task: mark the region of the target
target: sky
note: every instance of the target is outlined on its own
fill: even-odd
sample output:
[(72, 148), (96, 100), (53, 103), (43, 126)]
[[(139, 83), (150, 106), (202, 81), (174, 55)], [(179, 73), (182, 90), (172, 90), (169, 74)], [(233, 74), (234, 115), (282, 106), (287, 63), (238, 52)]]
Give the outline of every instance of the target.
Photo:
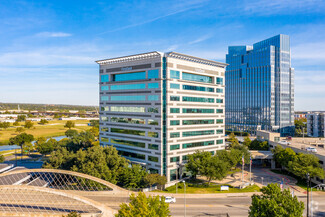
[(0, 102), (91, 105), (98, 105), (99, 98), (98, 83), (99, 78), (98, 65), (93, 61), (151, 51), (174, 51), (208, 59), (225, 62), (228, 45), (249, 45), (278, 34), (287, 34), (291, 38), (292, 66), (295, 70), (295, 110), (325, 110), (325, 0), (227, 0), (108, 0), (104, 1), (56, 0), (0, 0)]

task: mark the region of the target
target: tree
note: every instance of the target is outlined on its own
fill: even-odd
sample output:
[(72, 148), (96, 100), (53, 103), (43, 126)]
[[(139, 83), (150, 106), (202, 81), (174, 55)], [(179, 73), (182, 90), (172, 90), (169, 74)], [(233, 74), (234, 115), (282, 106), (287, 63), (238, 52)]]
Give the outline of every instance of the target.
[(91, 127), (92, 126), (98, 128), (99, 128), (99, 120), (90, 120)]
[(3, 163), (5, 161), (5, 157), (4, 156), (0, 154), (0, 163)]
[(25, 131), (26, 130), (22, 127), (17, 127), (16, 130), (16, 132), (21, 133)]
[(48, 123), (50, 122), (45, 119), (41, 119), (40, 124), (44, 125)]
[(37, 145), (37, 151), (43, 155), (47, 155), (51, 153), (53, 150), (54, 152), (55, 147), (56, 147), (58, 142), (54, 139), (49, 139), (48, 141), (41, 143)]
[(133, 164), (131, 165), (133, 166), (124, 168), (122, 172), (119, 176), (119, 181), (120, 185), (126, 188), (141, 188), (146, 187), (146, 182), (145, 184), (144, 178), (147, 174), (146, 170), (139, 165), (137, 164)]
[(67, 215), (62, 217), (81, 217), (81, 214), (78, 213), (74, 211), (72, 212), (71, 212)]
[(16, 120), (13, 124), (13, 126), (20, 126), (19, 122), (17, 121)]
[(229, 163), (226, 161), (224, 161), (217, 155), (213, 156), (210, 156), (210, 157), (206, 163), (207, 164), (202, 165), (202, 167), (200, 171), (200, 174), (208, 178), (208, 185), (210, 185), (211, 180), (215, 179), (220, 180), (224, 179), (227, 175), (228, 171), (229, 171), (230, 167)]
[(0, 128), (6, 129), (10, 127), (10, 123), (8, 122), (0, 122)]
[(29, 156), (31, 152), (35, 150), (35, 147), (33, 143), (29, 142), (25, 143), (23, 147), (23, 151), (28, 153)]
[(234, 133), (231, 133), (229, 136), (228, 141), (230, 144), (229, 143), (230, 147), (231, 147), (235, 145), (239, 145), (239, 142)]
[(234, 154), (236, 154), (237, 165), (238, 163), (242, 164), (242, 157), (244, 154), (244, 160), (247, 165), (250, 161), (250, 153), (246, 147), (242, 145), (234, 145), (233, 147), (232, 145), (231, 152), (232, 150), (236, 150), (238, 151), (233, 151)]
[(89, 132), (93, 134), (93, 136), (98, 138), (99, 136), (99, 128), (95, 127), (93, 127), (87, 131), (89, 131)]
[(167, 182), (167, 180), (165, 176), (161, 176), (160, 174), (146, 174), (148, 175), (144, 176), (144, 182), (151, 187), (152, 186), (155, 184), (157, 184), (161, 186), (161, 187), (165, 185)]
[(150, 196), (147, 198), (145, 194), (141, 192), (136, 196), (133, 194), (131, 194), (130, 199), (130, 203), (128, 204), (124, 203), (120, 205), (120, 208), (118, 212), (115, 216), (116, 217), (134, 217), (138, 216), (145, 217), (153, 217), (157, 216), (162, 217), (169, 217), (170, 215), (169, 206), (165, 201), (164, 197), (160, 198), (159, 196), (152, 197)]
[(75, 127), (75, 123), (72, 121), (67, 121), (64, 127), (67, 128), (71, 129), (71, 128)]
[(319, 165), (319, 160), (315, 155), (311, 154), (306, 154), (300, 153), (299, 152), (293, 160), (294, 161), (289, 161), (287, 170), (302, 178), (305, 178), (307, 173), (309, 173), (311, 178), (315, 177), (318, 177), (322, 179), (324, 178), (324, 171), (320, 164)]
[(208, 161), (211, 156), (211, 154), (210, 152), (206, 152), (198, 151), (190, 155), (188, 155), (188, 161), (186, 164), (186, 169), (191, 172), (192, 176), (196, 179), (196, 176), (200, 174), (201, 169), (203, 165), (207, 164)]
[(25, 123), (24, 127), (28, 129), (32, 128), (34, 125), (35, 124), (31, 121), (25, 121)]
[(284, 189), (282, 192), (278, 184), (273, 183), (261, 189), (262, 195), (252, 195), (252, 202), (249, 213), (249, 217), (267, 217), (271, 216), (292, 217), (302, 217), (304, 208), (304, 202), (299, 202), (297, 196), (292, 196), (289, 189)]
[(255, 139), (256, 140), (254, 140), (250, 143), (249, 148), (251, 150), (268, 150), (269, 148), (268, 142), (266, 141), (259, 141)]
[(247, 136), (244, 138), (243, 145), (246, 146), (248, 148), (250, 145), (252, 141), (251, 140), (249, 136)]
[(21, 158), (23, 154), (23, 145), (26, 143), (30, 143), (34, 140), (34, 136), (30, 134), (24, 133), (22, 133), (18, 135), (9, 139), (9, 145), (17, 145), (21, 147)]
[(70, 129), (66, 131), (65, 134), (68, 138), (70, 138), (74, 137), (78, 135), (78, 132), (79, 131)]
[(276, 162), (277, 162), (283, 167), (288, 167), (288, 163), (291, 161), (295, 161), (294, 160), (296, 157), (296, 153), (290, 148), (288, 148), (284, 149), (279, 145), (272, 149), (273, 156)]
[(26, 116), (24, 115), (18, 115), (16, 120), (17, 122), (21, 122), (26, 120)]

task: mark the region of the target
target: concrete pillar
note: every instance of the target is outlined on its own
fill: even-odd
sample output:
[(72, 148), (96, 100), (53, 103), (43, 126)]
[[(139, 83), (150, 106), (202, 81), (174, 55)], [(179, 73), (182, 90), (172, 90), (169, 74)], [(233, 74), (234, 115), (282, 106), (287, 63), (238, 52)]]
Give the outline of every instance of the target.
[(272, 158), (271, 161), (271, 169), (275, 169), (276, 167), (275, 166), (275, 162)]

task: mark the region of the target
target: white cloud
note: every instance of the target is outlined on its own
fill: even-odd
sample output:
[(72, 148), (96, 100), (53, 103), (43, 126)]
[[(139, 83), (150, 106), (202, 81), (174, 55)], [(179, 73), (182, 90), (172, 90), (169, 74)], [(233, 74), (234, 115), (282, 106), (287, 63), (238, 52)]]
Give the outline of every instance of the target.
[(188, 44), (192, 45), (190, 44), (196, 44), (207, 40), (211, 38), (212, 36), (212, 34), (206, 34), (208, 35), (204, 35), (194, 40), (189, 42)]
[(53, 37), (69, 37), (73, 35), (69, 33), (59, 32), (41, 32), (35, 35), (38, 37), (50, 37), (48, 38)]

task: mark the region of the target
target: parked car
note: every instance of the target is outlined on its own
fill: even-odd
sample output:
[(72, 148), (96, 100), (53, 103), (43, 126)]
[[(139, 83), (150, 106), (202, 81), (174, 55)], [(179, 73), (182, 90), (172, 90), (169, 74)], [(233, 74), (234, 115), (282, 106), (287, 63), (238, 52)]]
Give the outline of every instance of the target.
[(282, 140), (277, 143), (285, 145), (290, 145), (291, 143), (285, 140)]
[(176, 203), (176, 198), (168, 196), (165, 197), (165, 202), (168, 203)]
[(313, 147), (308, 147), (307, 146), (306, 151), (313, 152), (315, 152), (316, 154), (317, 150), (317, 149)]

